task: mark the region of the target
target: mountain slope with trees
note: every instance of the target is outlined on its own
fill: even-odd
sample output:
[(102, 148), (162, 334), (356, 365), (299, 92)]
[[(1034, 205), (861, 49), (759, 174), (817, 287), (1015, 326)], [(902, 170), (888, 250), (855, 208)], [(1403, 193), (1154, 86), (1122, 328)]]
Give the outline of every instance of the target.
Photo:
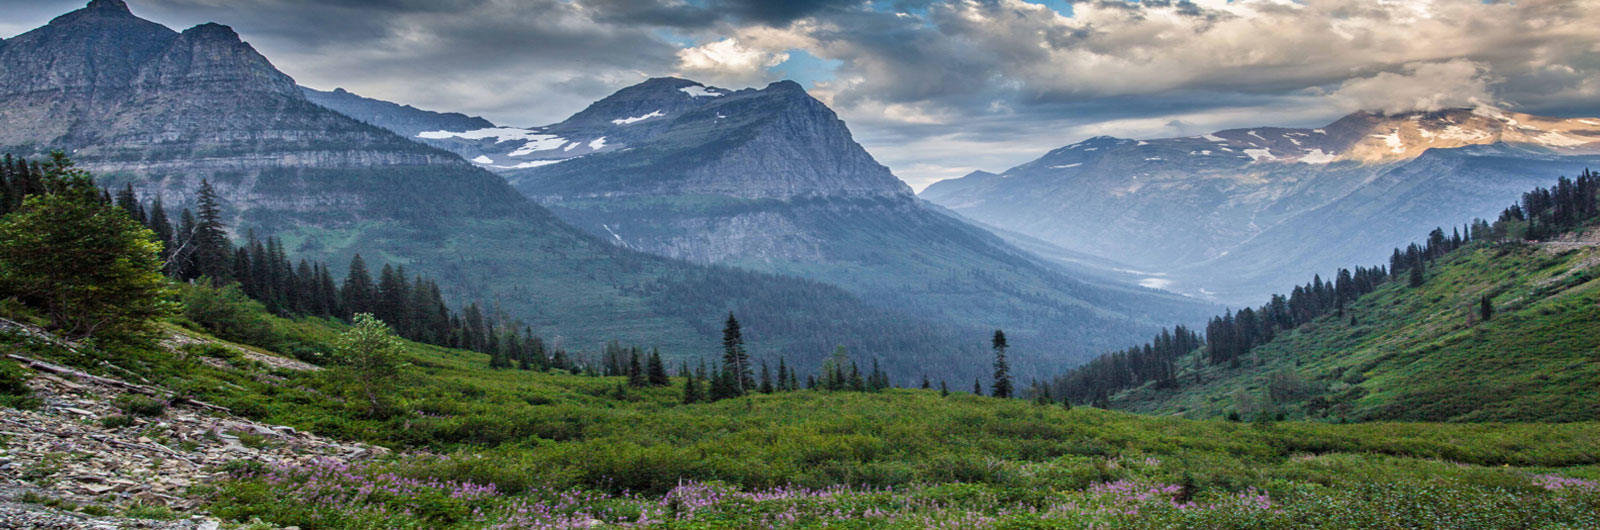
[(1494, 222), (1479, 220), (1449, 231), (1435, 229), (1424, 242), (1393, 250), (1388, 266), (1341, 270), (1334, 282), (1317, 280), (1261, 307), (1243, 309), (1212, 320), (1203, 347), (1192, 341), (1171, 349), (1166, 341), (1101, 358), (1054, 382), (1053, 391), (1082, 400), (1098, 400), (1120, 409), (1197, 417), (1290, 417), (1345, 421), (1376, 420), (1441, 421), (1591, 421), (1600, 417), (1600, 350), (1600, 236), (1600, 179), (1586, 171), (1578, 179), (1560, 179), (1555, 186), (1527, 192), (1519, 203), (1505, 209)]

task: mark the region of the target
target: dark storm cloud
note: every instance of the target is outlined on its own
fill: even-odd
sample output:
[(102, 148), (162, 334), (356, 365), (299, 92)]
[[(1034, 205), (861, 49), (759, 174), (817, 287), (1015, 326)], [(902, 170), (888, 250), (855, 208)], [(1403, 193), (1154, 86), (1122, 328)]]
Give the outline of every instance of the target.
[(802, 18), (826, 15), (864, 5), (863, 0), (708, 0), (697, 4), (660, 0), (581, 0), (582, 4), (595, 10), (597, 20), (616, 23), (698, 29), (711, 27), (723, 23), (743, 23), (782, 26)]

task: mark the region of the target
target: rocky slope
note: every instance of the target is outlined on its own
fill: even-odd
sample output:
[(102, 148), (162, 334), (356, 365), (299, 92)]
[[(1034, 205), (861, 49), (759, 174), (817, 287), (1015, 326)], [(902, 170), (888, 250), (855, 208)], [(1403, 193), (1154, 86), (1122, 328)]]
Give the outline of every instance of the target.
[[(331, 440), (283, 426), (268, 425), (233, 416), (217, 406), (174, 399), (162, 389), (99, 376), (24, 356), (10, 355), (8, 361), (17, 361), (34, 374), (27, 383), (39, 405), (31, 410), (5, 408), (0, 420), (0, 432), (5, 441), (0, 450), (0, 529), (92, 528), (217, 529), (219, 521), (200, 515), (201, 497), (192, 488), (219, 480), (241, 463), (266, 466), (304, 465), (319, 459), (355, 461), (389, 453), (386, 448)], [(226, 370), (261, 370), (256, 377), (271, 378), (271, 370), (308, 370), (316, 368), (297, 361), (243, 351), (237, 360), (202, 359)], [(130, 415), (117, 401), (125, 395), (166, 401), (158, 412)], [(177, 519), (165, 520), (111, 516), (134, 506), (165, 509)], [(164, 349), (166, 354), (181, 355), (178, 345), (205, 341), (177, 333)], [(48, 335), (5, 321), (0, 327), (41, 337)]]
[[(1450, 224), (1474, 216), (1490, 216), (1524, 189), (1547, 184), (1550, 175), (1574, 172), (1600, 151), (1600, 120), (1544, 118), (1484, 107), (1392, 116), (1358, 113), (1318, 129), (1261, 128), (1228, 130), (1196, 137), (1142, 140), (1099, 137), (1051, 151), (1041, 158), (998, 174), (981, 172), (930, 186), (920, 196), (978, 221), (1045, 241), (1065, 249), (1119, 261), (1148, 274), (1149, 283), (1216, 297), (1228, 303), (1256, 303), (1268, 293), (1280, 291), (1305, 272), (1368, 263), (1378, 253), (1413, 239), (1412, 227)], [(1429, 177), (1397, 182), (1406, 175)], [(1399, 193), (1398, 184), (1417, 193)], [(1365, 216), (1347, 216), (1359, 208)]]
[(209, 23), (179, 33), (136, 17), (121, 0), (99, 0), (4, 43), (0, 58), (0, 152), (32, 155), (63, 148), (107, 185), (132, 184), (146, 200), (159, 196), (172, 212), (190, 202), (203, 178), (217, 186), (228, 223), (235, 231), (280, 236), (294, 256), (323, 260), (338, 267), (360, 252), (371, 266), (390, 262), (439, 280), (450, 300), (491, 303), (576, 352), (599, 347), (606, 339), (660, 346), (668, 356), (691, 358), (716, 349), (720, 322), (733, 309), (745, 320), (757, 355), (785, 353), (799, 366), (813, 366), (838, 343), (883, 355), (889, 367), (907, 377), (918, 364), (958, 371), (969, 348), (951, 339), (969, 331), (867, 304), (840, 289), (802, 280), (692, 265), (620, 248), (560, 221), (495, 175), (449, 152), (423, 145), (316, 104), (295, 83), (226, 27)]
[[(659, 77), (622, 90), (558, 124), (537, 128), (423, 132), (420, 140), (458, 142), (450, 148), (466, 156), (482, 153), (484, 165), (502, 172), (518, 188), (568, 222), (621, 246), (676, 258), (800, 276), (839, 285), (883, 307), (979, 329), (1005, 327), (1025, 349), (1083, 356), (1126, 340), (1127, 334), (1197, 318), (1205, 305), (1133, 286), (1073, 275), (917, 199), (903, 183), (855, 142), (843, 121), (794, 82), (778, 82), (761, 89), (729, 91), (681, 79)], [(1032, 354), (1029, 366), (1043, 366), (1049, 359)]]

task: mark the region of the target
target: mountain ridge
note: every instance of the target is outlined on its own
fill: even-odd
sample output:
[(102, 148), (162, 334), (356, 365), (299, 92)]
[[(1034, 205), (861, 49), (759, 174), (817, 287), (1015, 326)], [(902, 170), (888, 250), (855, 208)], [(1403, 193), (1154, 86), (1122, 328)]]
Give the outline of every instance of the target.
[[(1063, 147), (1001, 173), (980, 172), (930, 185), (919, 196), (1001, 230), (1027, 235), (1071, 251), (1116, 259), (1179, 291), (1232, 303), (1247, 303), (1290, 286), (1292, 274), (1268, 273), (1236, 256), (1271, 257), (1279, 271), (1327, 270), (1345, 263), (1370, 261), (1362, 249), (1385, 248), (1406, 242), (1408, 226), (1446, 224), (1460, 218), (1492, 214), (1509, 196), (1486, 196), (1476, 188), (1515, 192), (1538, 185), (1550, 174), (1578, 172), (1600, 149), (1600, 120), (1542, 118), (1486, 107), (1387, 116), (1358, 112), (1318, 129), (1255, 128), (1226, 130), (1200, 136), (1147, 140), (1098, 137)], [(1487, 179), (1477, 183), (1458, 180), (1453, 187), (1435, 188), (1437, 211), (1425, 212), (1406, 202), (1422, 199), (1359, 192), (1400, 174), (1424, 174), (1424, 167), (1445, 171), (1444, 166)], [(1336, 205), (1366, 196), (1368, 213), (1409, 209), (1419, 214), (1402, 220), (1377, 215), (1343, 233), (1325, 229), (1344, 221), (1328, 217)], [(1316, 245), (1337, 246), (1345, 236), (1362, 240), (1350, 253), (1330, 255)], [(1516, 158), (1532, 161), (1537, 167), (1517, 168), (1500, 161)], [(1508, 146), (1490, 157), (1491, 145)]]

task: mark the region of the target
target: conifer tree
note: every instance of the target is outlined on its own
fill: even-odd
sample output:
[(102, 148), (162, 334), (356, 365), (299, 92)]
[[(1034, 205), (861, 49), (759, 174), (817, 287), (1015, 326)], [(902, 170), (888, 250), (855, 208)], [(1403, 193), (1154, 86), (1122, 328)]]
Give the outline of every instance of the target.
[(943, 380), (941, 380), (940, 385), (940, 391), (941, 397), (948, 397), (950, 392), (949, 391), (946, 382)]
[(760, 371), (759, 393), (769, 394), (774, 392), (774, 387), (772, 381), (770, 371), (767, 362), (763, 360)]
[(779, 367), (777, 374), (778, 386), (777, 391), (791, 391), (796, 390), (791, 386), (790, 373), (786, 365), (784, 358), (780, 357)]
[(1492, 301), (1488, 294), (1482, 294), (1480, 300), (1479, 315), (1482, 321), (1488, 322), (1493, 315)]
[(700, 383), (694, 373), (691, 372), (687, 374), (682, 399), (682, 404), (692, 404), (701, 401), (701, 394)]
[(197, 216), (194, 237), (194, 251), (193, 258), (197, 275), (214, 278), (220, 282), (225, 282), (233, 279), (230, 269), (231, 248), (222, 220), (220, 208), (215, 189), (203, 178), (197, 201)]
[(376, 305), (376, 290), (366, 265), (360, 254), (355, 254), (349, 265), (348, 273), (341, 288), (341, 295), (346, 311), (350, 314), (373, 313)]
[(1424, 266), (1420, 260), (1410, 266), (1408, 282), (1410, 287), (1414, 288), (1422, 286), (1425, 281), (1424, 270)]
[(653, 386), (666, 386), (670, 384), (670, 380), (665, 368), (663, 361), (658, 350), (653, 350), (649, 357), (647, 372), (648, 385)]
[(742, 395), (754, 389), (755, 385), (753, 370), (748, 354), (745, 349), (740, 325), (733, 313), (730, 312), (725, 324), (723, 336), (724, 355), (723, 364), (724, 370), (733, 375), (731, 379), (731, 390), (734, 396)]
[(630, 355), (629, 364), (627, 368), (628, 385), (634, 387), (642, 387), (647, 386), (649, 382), (641, 362), (639, 350), (635, 349)]
[(1009, 372), (1009, 367), (1006, 357), (1006, 351), (1008, 347), (1005, 335), (1002, 330), (995, 330), (992, 340), (992, 347), (995, 354), (994, 371), (993, 396), (999, 398), (1012, 398), (1012, 384)]

